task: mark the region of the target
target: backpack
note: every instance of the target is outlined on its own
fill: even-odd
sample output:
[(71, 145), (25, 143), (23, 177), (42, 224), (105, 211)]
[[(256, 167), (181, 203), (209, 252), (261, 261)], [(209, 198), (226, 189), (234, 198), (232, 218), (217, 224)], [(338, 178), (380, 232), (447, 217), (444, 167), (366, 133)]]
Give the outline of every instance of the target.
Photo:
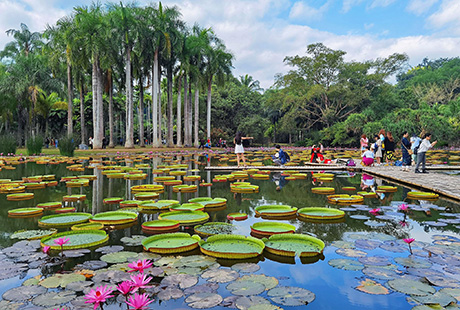
[(356, 165), (353, 159), (349, 159), (347, 162), (346, 166), (351, 167), (355, 167)]
[(284, 151), (282, 152), (284, 153), (286, 160), (286, 162), (290, 162), (290, 157), (288, 153)]
[(420, 144), (418, 145), (414, 148), (413, 154), (417, 155), (419, 148)]

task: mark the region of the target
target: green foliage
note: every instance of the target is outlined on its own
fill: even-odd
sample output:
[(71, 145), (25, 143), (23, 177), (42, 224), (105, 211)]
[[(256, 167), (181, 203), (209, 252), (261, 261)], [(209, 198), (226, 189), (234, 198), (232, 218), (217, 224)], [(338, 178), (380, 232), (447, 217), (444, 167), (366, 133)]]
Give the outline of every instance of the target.
[(7, 135), (1, 135), (0, 138), (0, 153), (4, 154), (2, 155), (11, 154), (15, 154), (16, 152), (17, 147), (16, 138), (15, 139), (14, 135), (11, 135), (5, 134)]
[(74, 138), (70, 137), (64, 137), (60, 139), (58, 143), (59, 150), (61, 155), (70, 157), (74, 156), (74, 152), (77, 146), (77, 145)]
[(38, 155), (41, 153), (44, 141), (44, 139), (42, 136), (38, 135), (37, 136), (29, 138), (26, 142), (26, 146), (28, 155)]

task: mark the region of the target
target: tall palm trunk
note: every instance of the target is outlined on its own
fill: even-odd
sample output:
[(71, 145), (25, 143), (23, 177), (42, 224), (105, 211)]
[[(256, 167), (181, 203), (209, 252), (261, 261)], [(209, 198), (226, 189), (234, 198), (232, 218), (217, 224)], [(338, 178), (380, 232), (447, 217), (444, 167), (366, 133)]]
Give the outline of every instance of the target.
[(158, 55), (159, 51), (156, 47), (154, 58), (154, 63), (152, 73), (153, 74), (152, 81), (152, 98), (153, 106), (152, 119), (153, 127), (152, 146), (155, 147), (159, 147), (158, 134), (158, 85)]
[(113, 104), (113, 82), (112, 71), (110, 68), (108, 71), (108, 80), (107, 78), (109, 85), (108, 89), (109, 97), (109, 107), (108, 111), (109, 115), (109, 144), (109, 148), (113, 148), (114, 146), (114, 125)]
[(192, 80), (190, 79), (188, 91), (189, 92), (188, 99), (188, 106), (189, 112), (188, 116), (189, 134), (189, 138), (188, 136), (189, 142), (189, 146), (192, 146), (193, 144), (192, 137), (193, 131), (192, 133), (193, 127), (192, 121), (193, 119), (192, 98)]
[(161, 84), (161, 66), (158, 66), (158, 111), (158, 127), (159, 125), (158, 132), (158, 136), (159, 146), (163, 145), (162, 144), (162, 100), (161, 95), (162, 97)]
[(104, 135), (103, 126), (103, 99), (102, 92), (103, 94), (102, 79), (102, 71), (100, 67), (100, 63), (99, 58), (97, 54), (93, 54), (92, 82), (93, 96), (93, 123), (94, 139), (93, 146), (96, 150), (102, 148), (102, 143)]
[(173, 117), (174, 119), (173, 110), (173, 92), (172, 88), (173, 80), (172, 64), (169, 63), (167, 69), (167, 101), (168, 99), (167, 108), (167, 138), (167, 145), (168, 147), (172, 147), (174, 146), (173, 135)]
[(144, 136), (144, 88), (142, 78), (142, 74), (139, 78), (139, 85), (140, 89), (139, 100), (139, 110), (138, 114), (139, 130), (139, 143), (140, 147), (145, 147)]
[(211, 101), (212, 83), (212, 74), (208, 82), (207, 99), (207, 139), (210, 139), (211, 137)]
[(199, 84), (198, 79), (195, 83), (195, 103), (194, 101), (195, 108), (194, 115), (195, 113), (194, 128), (195, 126), (194, 139), (194, 146), (197, 147), (199, 146)]
[(67, 125), (67, 134), (69, 137), (73, 135), (73, 98), (72, 94), (73, 90), (72, 79), (72, 70), (71, 65), (69, 60), (67, 60), (67, 73), (68, 101)]
[(134, 137), (133, 114), (133, 91), (131, 71), (131, 49), (127, 46), (126, 61), (126, 119), (126, 135), (125, 148), (134, 148)]
[(189, 137), (190, 137), (189, 128), (189, 114), (190, 112), (188, 102), (189, 86), (187, 74), (185, 74), (184, 77), (184, 142), (185, 146), (190, 146), (190, 142)]
[(86, 135), (85, 116), (85, 109), (83, 89), (83, 81), (81, 81), (79, 92), (80, 92), (80, 113), (81, 133), (81, 142), (82, 144), (86, 144)]
[(182, 84), (181, 86), (182, 79), (182, 75), (179, 75), (178, 79), (178, 83), (177, 104), (177, 114), (176, 129), (177, 141), (177, 145), (178, 147), (182, 147), (182, 113), (181, 104), (182, 106), (181, 99), (181, 90)]

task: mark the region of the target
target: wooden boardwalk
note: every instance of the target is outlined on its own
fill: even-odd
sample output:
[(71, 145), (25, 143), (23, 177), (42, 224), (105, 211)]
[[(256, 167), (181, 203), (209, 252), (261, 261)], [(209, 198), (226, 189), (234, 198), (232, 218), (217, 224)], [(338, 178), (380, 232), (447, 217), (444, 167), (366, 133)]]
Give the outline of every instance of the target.
[(336, 171), (347, 170), (348, 167), (344, 165), (321, 165), (317, 165), (299, 166), (283, 166), (285, 167), (277, 166), (245, 166), (247, 167), (239, 166), (241, 167), (235, 166), (208, 166), (203, 169), (213, 171), (234, 171), (252, 169), (266, 170), (275, 171), (294, 170), (299, 171), (321, 171), (325, 170), (330, 171)]
[(460, 201), (460, 175), (451, 175), (433, 172), (433, 170), (460, 170), (460, 167), (449, 167), (449, 169), (439, 169), (440, 167), (431, 166), (426, 168), (431, 172), (427, 174), (419, 174), (414, 172), (414, 167), (412, 166), (409, 171), (402, 171), (402, 167), (388, 166), (381, 166), (377, 167), (362, 167), (362, 171), (391, 181), (403, 185), (425, 191), (434, 192), (454, 200), (456, 201)]

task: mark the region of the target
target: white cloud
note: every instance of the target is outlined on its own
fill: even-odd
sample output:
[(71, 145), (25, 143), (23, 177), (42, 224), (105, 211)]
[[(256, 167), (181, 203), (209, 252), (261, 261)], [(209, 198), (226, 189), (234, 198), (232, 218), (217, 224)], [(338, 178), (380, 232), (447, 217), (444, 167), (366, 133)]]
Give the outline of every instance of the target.
[(329, 9), (331, 1), (328, 1), (318, 8), (313, 7), (309, 5), (303, 1), (299, 1), (294, 3), (289, 14), (289, 18), (295, 20), (309, 21), (314, 20), (320, 20), (325, 12)]
[(390, 5), (396, 1), (394, 0), (373, 0), (371, 4), (370, 3), (370, 8), (382, 7), (386, 7)]
[(417, 15), (420, 15), (427, 12), (431, 7), (439, 1), (440, 0), (411, 0), (408, 5), (406, 9), (407, 11)]
[(361, 4), (364, 0), (345, 0), (343, 1), (342, 12), (345, 13), (346, 13), (354, 6)]
[(443, 0), (443, 1), (438, 11), (431, 15), (428, 19), (429, 24), (435, 28), (439, 29), (440, 28), (445, 28), (447, 33), (453, 33), (460, 34), (460, 18), (459, 20), (460, 12), (460, 1), (456, 0)]

